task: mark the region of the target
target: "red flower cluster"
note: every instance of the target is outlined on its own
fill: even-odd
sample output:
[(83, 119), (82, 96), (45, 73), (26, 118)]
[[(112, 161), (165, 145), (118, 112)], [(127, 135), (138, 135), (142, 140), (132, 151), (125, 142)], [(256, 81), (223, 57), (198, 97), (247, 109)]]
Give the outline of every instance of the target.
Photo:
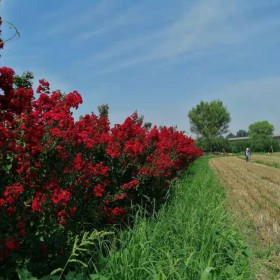
[[(202, 151), (194, 146), (194, 141), (174, 128), (146, 128), (136, 113), (126, 119), (124, 123), (110, 127), (108, 117), (93, 114), (82, 117), (76, 122), (72, 115), (72, 108), (77, 109), (82, 100), (80, 94), (75, 91), (65, 95), (58, 91), (50, 92), (48, 81), (40, 80), (37, 92), (39, 96), (35, 100), (32, 89), (19, 88), (15, 91), (13, 84), (14, 70), (4, 67), (0, 71), (0, 88), (3, 92), (0, 96), (0, 213), (1, 217), (0, 232), (0, 262), (7, 259), (11, 252), (17, 250), (25, 254), (24, 258), (32, 258), (35, 251), (40, 254), (41, 247), (47, 249), (61, 232), (61, 227), (75, 235), (82, 230), (90, 230), (96, 225), (121, 222), (129, 212), (132, 204), (142, 203), (144, 197), (161, 200), (165, 197), (170, 180), (176, 177), (178, 172), (186, 170), (191, 162), (201, 155)], [(65, 244), (60, 244), (52, 247), (52, 252), (56, 247), (59, 252), (64, 250)]]
[(133, 181), (124, 184), (119, 187), (124, 190), (131, 189), (138, 185), (139, 183), (139, 181), (137, 180), (131, 180)]

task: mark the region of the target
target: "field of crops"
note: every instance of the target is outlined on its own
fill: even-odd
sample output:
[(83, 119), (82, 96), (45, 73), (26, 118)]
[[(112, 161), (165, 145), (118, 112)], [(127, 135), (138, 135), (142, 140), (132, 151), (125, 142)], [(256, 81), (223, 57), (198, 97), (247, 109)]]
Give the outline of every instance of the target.
[[(222, 184), (226, 189), (230, 203), (230, 207), (241, 221), (243, 226), (242, 230), (250, 239), (255, 241), (256, 250), (262, 250), (266, 252), (261, 258), (260, 269), (258, 273), (258, 279), (280, 279), (280, 168), (275, 168), (280, 161), (280, 154), (275, 154), (271, 155), (253, 155), (250, 162), (247, 162), (243, 159), (235, 157), (227, 157), (213, 158), (209, 164), (217, 173), (221, 179)], [(270, 164), (275, 164), (275, 167), (267, 166)]]
[(253, 157), (251, 159), (252, 162), (260, 163), (263, 164), (278, 168), (280, 168), (280, 153), (274, 153), (272, 154), (259, 154), (253, 155)]

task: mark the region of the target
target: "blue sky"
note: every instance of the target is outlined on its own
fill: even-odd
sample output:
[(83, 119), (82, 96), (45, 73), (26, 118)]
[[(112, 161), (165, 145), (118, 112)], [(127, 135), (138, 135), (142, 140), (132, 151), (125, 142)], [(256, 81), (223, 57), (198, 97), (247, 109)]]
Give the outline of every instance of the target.
[[(98, 0), (58, 0), (1, 0), (0, 5), (0, 14), (4, 20), (12, 22), (18, 29), (21, 36), (8, 42), (1, 54), (1, 66), (13, 67), (18, 75), (25, 71), (32, 71), (35, 76), (34, 88), (38, 86), (38, 78), (45, 78), (50, 82), (52, 91), (58, 89), (64, 92), (78, 90), (85, 101), (75, 113), (75, 117), (93, 112), (97, 113), (98, 105), (109, 103), (111, 124), (120, 123), (136, 110), (149, 122), (158, 125), (175, 125), (190, 136), (188, 112), (201, 101), (222, 100), (231, 115), (230, 131), (235, 133), (240, 129), (246, 129), (253, 122), (267, 120), (275, 126), (275, 132), (280, 135), (280, 1), (269, 0), (204, 0)], [(4, 27), (3, 34), (4, 39), (9, 37), (11, 31)]]

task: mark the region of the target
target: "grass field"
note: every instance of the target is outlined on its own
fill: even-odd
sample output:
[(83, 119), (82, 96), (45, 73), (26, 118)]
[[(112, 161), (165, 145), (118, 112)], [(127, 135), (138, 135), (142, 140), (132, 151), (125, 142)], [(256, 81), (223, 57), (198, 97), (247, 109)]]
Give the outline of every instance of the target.
[(104, 246), (101, 242), (94, 268), (92, 272), (104, 279), (141, 280), (155, 280), (172, 279), (180, 280), (233, 279), (253, 279), (249, 265), (249, 259), (250, 251), (233, 224), (225, 207), (225, 191), (218, 185), (216, 177), (209, 168), (208, 159), (204, 157), (198, 160), (192, 165), (184, 179), (177, 182), (175, 187), (176, 191), (170, 195), (169, 201), (159, 212), (149, 219), (139, 215), (134, 226), (127, 230), (121, 232), (109, 243)]
[(213, 158), (209, 165), (215, 170), (227, 192), (230, 207), (236, 218), (241, 226), (241, 229), (254, 249), (255, 256), (254, 261), (255, 265), (255, 269), (258, 269), (256, 279), (280, 279), (280, 169), (255, 162), (259, 161), (272, 164), (280, 162), (280, 157), (278, 153), (274, 155), (253, 155), (250, 162), (245, 162), (245, 160), (235, 157), (227, 157)]
[(275, 153), (271, 154), (257, 154), (252, 156), (251, 161), (252, 162), (254, 162), (266, 165), (277, 168), (280, 168), (280, 153)]

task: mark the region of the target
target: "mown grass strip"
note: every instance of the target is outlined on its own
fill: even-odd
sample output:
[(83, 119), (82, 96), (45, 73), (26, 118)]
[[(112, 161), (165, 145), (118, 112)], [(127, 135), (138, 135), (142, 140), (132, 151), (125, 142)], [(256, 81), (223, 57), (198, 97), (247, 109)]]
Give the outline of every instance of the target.
[(217, 179), (208, 166), (208, 158), (202, 157), (194, 163), (188, 171), (185, 178), (177, 182), (170, 200), (161, 210), (150, 219), (146, 219), (142, 214), (138, 213), (134, 227), (124, 231), (120, 231), (117, 238), (113, 239), (110, 244), (100, 243), (100, 251), (95, 254), (94, 267), (91, 272), (103, 279), (118, 280), (167, 279), (253, 279), (249, 266), (249, 251), (239, 234), (233, 226), (225, 209), (225, 194), (222, 188), (217, 184)]
[(259, 164), (261, 164), (272, 167), (276, 168), (280, 168), (280, 164), (275, 162), (269, 162), (258, 160), (254, 161)]
[[(251, 157), (250, 161), (256, 163), (264, 165), (271, 167), (278, 168), (278, 169), (280, 168), (280, 164), (276, 162), (269, 162), (262, 160), (253, 160)], [(239, 156), (239, 155), (236, 157), (242, 160), (245, 160), (244, 156)]]

